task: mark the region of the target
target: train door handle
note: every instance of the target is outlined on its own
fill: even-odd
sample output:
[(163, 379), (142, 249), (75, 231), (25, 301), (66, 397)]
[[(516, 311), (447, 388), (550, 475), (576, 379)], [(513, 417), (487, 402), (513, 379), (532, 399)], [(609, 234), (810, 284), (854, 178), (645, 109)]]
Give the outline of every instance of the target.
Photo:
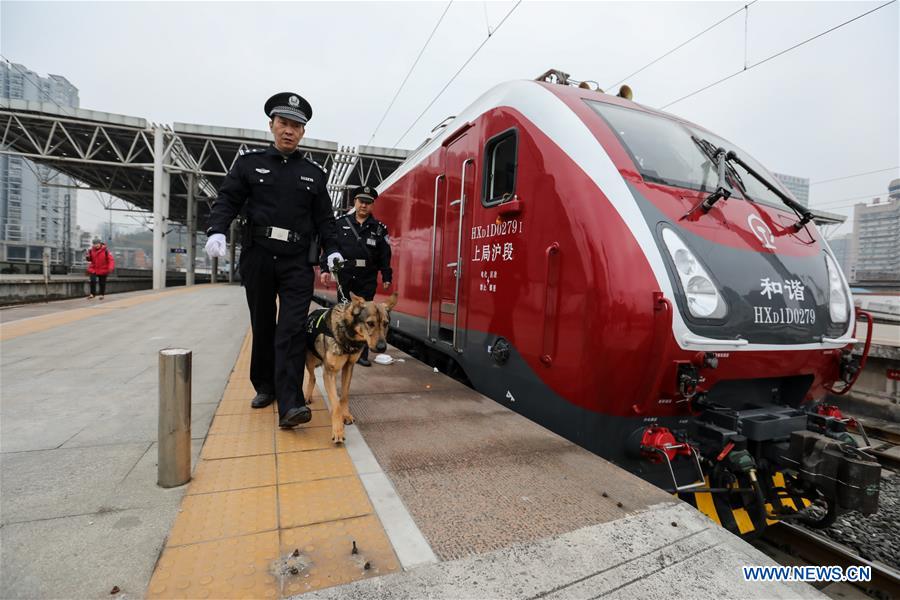
[(552, 242), (545, 251), (546, 263), (546, 270), (545, 293), (543, 311), (543, 330), (540, 361), (546, 367), (552, 366), (554, 357), (556, 337), (556, 323), (558, 311), (558, 287), (560, 275), (560, 246), (558, 242)]

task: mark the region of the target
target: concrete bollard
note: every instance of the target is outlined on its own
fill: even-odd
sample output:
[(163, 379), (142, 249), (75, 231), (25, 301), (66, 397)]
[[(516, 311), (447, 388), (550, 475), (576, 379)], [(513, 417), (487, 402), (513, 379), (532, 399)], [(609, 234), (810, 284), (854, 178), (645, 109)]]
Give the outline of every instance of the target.
[(188, 482), (191, 477), (191, 386), (192, 354), (190, 350), (173, 348), (159, 351), (159, 409), (158, 432), (158, 485), (167, 488), (179, 486)]

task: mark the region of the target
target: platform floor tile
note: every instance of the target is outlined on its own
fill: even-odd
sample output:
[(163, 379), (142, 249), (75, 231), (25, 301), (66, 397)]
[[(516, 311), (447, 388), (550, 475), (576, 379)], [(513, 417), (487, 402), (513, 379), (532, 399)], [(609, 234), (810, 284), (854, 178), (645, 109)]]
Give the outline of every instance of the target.
[[(255, 391), (252, 387), (242, 386), (230, 386), (225, 389), (222, 401), (224, 402), (241, 402), (250, 407), (250, 403), (255, 395)], [(254, 409), (255, 412), (259, 412), (260, 409)]]
[(280, 514), (280, 527), (286, 528), (348, 518), (372, 513), (373, 509), (364, 488), (358, 477), (347, 477), (280, 485), (278, 487)]
[(276, 564), (279, 557), (279, 538), (277, 530), (262, 533), (176, 547), (167, 547), (160, 558), (147, 590), (146, 598), (278, 598), (280, 594), (280, 581), (271, 570), (271, 565)]
[[(325, 409), (323, 404), (321, 402), (317, 404), (315, 403), (311, 406), (312, 412), (312, 420), (305, 427), (331, 427), (331, 412)], [(316, 408), (317, 406), (321, 408)]]
[(274, 454), (214, 460), (204, 460), (199, 463), (193, 475), (192, 481), (187, 494), (202, 494), (247, 488), (271, 486), (276, 485), (276, 463)]
[(170, 534), (168, 542), (169, 546), (175, 546), (272, 530), (277, 529), (276, 486), (184, 496), (181, 512)]
[[(378, 519), (374, 515), (359, 517), (283, 530), (281, 541), (282, 555), (289, 556), (296, 551), (299, 555), (298, 560), (300, 567), (296, 574), (287, 574), (283, 581), (283, 594), (287, 596), (382, 575), (400, 570), (400, 565)], [(353, 553), (354, 541), (357, 551)]]
[(209, 435), (203, 447), (201, 457), (206, 460), (268, 454), (272, 454), (274, 450), (274, 444), (273, 431), (255, 431), (237, 434)]
[(246, 401), (248, 405), (256, 393), (256, 392), (249, 380), (242, 380), (244, 381), (229, 384), (225, 391), (224, 399), (228, 401), (242, 399)]
[(276, 410), (272, 407), (268, 407), (263, 409), (255, 409), (251, 407), (251, 401), (254, 394), (243, 393), (235, 396), (230, 400), (222, 400), (216, 413), (218, 415), (249, 414), (259, 413), (263, 411), (267, 413), (272, 413)]
[(342, 449), (324, 449), (299, 452), (279, 453), (278, 458), (278, 483), (283, 484), (332, 478), (354, 476), (357, 472), (347, 452)]
[(330, 426), (314, 427), (304, 426), (291, 430), (279, 430), (275, 432), (275, 446), (278, 453), (302, 451), (333, 448), (331, 428)]
[(264, 409), (254, 411), (256, 412), (233, 415), (217, 415), (214, 420), (209, 431), (209, 435), (230, 434), (240, 434), (258, 431), (266, 431), (273, 432), (276, 424), (272, 416), (272, 412)]

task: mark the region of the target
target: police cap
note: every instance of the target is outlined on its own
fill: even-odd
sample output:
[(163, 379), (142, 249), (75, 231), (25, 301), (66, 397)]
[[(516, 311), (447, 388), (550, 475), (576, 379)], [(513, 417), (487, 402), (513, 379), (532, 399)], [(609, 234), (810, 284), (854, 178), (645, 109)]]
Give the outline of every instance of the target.
[(369, 186), (357, 186), (359, 187), (352, 188), (350, 192), (350, 199), (353, 200), (359, 199), (362, 203), (373, 203), (378, 196), (377, 190), (373, 187)]
[(310, 104), (302, 97), (296, 93), (288, 92), (284, 92), (273, 95), (265, 104), (264, 109), (267, 116), (272, 120), (276, 116), (281, 116), (288, 119), (299, 122), (305, 125), (312, 116), (312, 109)]

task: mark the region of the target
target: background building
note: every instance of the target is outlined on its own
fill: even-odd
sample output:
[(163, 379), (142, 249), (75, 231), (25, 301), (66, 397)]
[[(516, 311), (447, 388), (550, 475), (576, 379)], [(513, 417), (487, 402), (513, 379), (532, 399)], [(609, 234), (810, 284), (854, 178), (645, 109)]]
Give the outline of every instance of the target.
[(798, 202), (805, 206), (809, 206), (809, 179), (778, 173), (772, 174), (791, 192)]
[(852, 251), (854, 258), (855, 282), (865, 285), (882, 285), (895, 286), (900, 285), (900, 178), (889, 183), (889, 197), (884, 201), (876, 197), (869, 206), (861, 203), (854, 206), (854, 226), (852, 244)]
[[(73, 264), (80, 244), (76, 231), (77, 197), (73, 179), (20, 157), (3, 154), (0, 158), (0, 260), (16, 262), (41, 262), (44, 248), (49, 247), (51, 251), (51, 262), (55, 264)], [(57, 75), (42, 77), (20, 64), (0, 62), (0, 98), (29, 100), (56, 104), (62, 109), (79, 107), (78, 90), (64, 77)]]
[(835, 258), (845, 277), (849, 281), (853, 281), (853, 276), (852, 234), (848, 233), (828, 239), (828, 243), (834, 254)]

